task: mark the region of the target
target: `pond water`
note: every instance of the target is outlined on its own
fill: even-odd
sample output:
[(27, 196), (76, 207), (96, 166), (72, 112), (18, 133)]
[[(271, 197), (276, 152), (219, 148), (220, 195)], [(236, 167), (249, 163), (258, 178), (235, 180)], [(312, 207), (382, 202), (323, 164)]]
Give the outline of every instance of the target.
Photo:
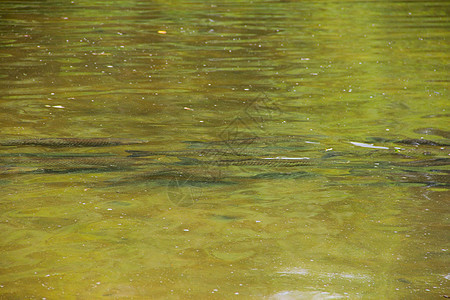
[(143, 299), (262, 299), (438, 299), (450, 296), (448, 259), (449, 137), (448, 121), (449, 5), (448, 1), (151, 1), (41, 0), (0, 2), (0, 254), (0, 299)]

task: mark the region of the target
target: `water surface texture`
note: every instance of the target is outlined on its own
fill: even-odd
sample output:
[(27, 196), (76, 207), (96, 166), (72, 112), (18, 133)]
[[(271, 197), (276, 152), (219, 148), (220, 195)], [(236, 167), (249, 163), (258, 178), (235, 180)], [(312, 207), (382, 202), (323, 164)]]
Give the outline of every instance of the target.
[(450, 194), (448, 85), (450, 8), (449, 1), (172, 1), (21, 0), (0, 3), (0, 299), (360, 299), (438, 299), (450, 297), (448, 219)]

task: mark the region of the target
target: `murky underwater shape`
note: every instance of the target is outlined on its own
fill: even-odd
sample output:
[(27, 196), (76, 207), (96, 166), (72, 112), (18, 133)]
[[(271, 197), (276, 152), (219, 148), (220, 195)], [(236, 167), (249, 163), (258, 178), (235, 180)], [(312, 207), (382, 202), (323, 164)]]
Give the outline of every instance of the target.
[(437, 299), (450, 297), (448, 260), (449, 138), (448, 88), (449, 18), (447, 1), (261, 1), (251, 2), (70, 1), (0, 1), (0, 129), (0, 298), (73, 299), (225, 299), (237, 297), (252, 299)]

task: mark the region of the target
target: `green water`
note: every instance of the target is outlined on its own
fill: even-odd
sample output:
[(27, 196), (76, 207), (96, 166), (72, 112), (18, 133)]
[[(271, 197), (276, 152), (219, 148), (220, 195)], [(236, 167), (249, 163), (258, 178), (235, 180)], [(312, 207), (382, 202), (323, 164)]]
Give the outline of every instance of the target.
[[(108, 138), (145, 140), (143, 144), (96, 147), (32, 145), (0, 146), (0, 299), (214, 299), (440, 299), (450, 296), (448, 258), (449, 143), (448, 83), (450, 6), (447, 1), (190, 1), (51, 1), (0, 1), (0, 141), (33, 138)], [(164, 154), (132, 158), (127, 151), (189, 151), (182, 155)], [(260, 159), (306, 159), (306, 164), (259, 164)], [(417, 144), (410, 140), (423, 138), (439, 144)], [(259, 163), (228, 163), (249, 157)]]

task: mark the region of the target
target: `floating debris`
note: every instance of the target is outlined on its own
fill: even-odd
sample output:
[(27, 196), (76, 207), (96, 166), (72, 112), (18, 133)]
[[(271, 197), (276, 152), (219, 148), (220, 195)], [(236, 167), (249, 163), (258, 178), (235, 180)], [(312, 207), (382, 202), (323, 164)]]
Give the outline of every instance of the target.
[(389, 147), (380, 146), (376, 146), (372, 144), (363, 143), (357, 142), (349, 142), (352, 144), (356, 146), (367, 148), (378, 149), (387, 149), (388, 151)]

